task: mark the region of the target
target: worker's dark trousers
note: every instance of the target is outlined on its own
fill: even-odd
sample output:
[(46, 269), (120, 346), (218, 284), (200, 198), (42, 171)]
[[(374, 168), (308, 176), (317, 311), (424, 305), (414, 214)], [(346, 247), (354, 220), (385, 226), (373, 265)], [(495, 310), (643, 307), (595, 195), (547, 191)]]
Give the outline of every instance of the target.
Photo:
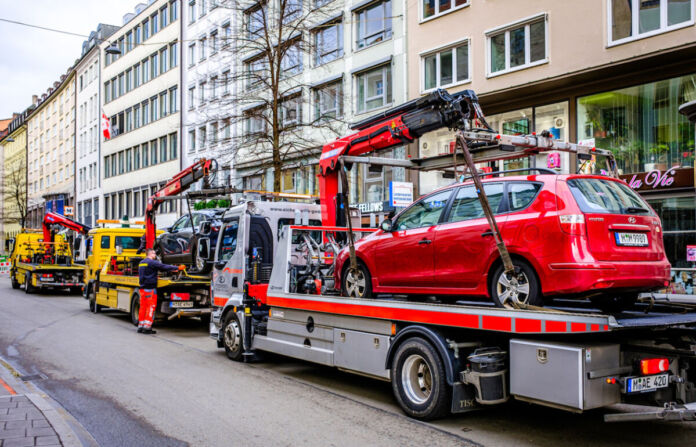
[(153, 324), (154, 314), (157, 302), (157, 296), (156, 289), (140, 289), (140, 297), (139, 320), (138, 327), (144, 329), (151, 329)]

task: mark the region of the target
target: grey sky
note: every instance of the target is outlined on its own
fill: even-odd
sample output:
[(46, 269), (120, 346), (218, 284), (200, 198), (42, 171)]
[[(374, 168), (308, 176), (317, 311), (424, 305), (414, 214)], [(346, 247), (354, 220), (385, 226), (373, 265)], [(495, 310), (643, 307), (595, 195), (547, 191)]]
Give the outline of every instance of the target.
[[(30, 105), (32, 94), (42, 95), (80, 56), (82, 42), (86, 39), (4, 22), (0, 22), (0, 105), (0, 118), (10, 117), (12, 113), (21, 111)], [(0, 0), (0, 18), (8, 19), (88, 35), (100, 22), (113, 25), (121, 26), (123, 14), (133, 11), (136, 4), (148, 0)]]

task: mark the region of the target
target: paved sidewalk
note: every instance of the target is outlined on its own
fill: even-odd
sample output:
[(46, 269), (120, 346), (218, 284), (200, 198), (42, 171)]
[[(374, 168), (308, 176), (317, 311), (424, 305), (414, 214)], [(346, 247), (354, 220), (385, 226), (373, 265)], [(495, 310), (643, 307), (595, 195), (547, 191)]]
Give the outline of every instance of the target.
[(67, 447), (77, 447), (82, 445), (75, 434), (58, 412), (44, 397), (30, 390), (15, 376), (6, 363), (0, 361), (0, 447), (62, 446)]

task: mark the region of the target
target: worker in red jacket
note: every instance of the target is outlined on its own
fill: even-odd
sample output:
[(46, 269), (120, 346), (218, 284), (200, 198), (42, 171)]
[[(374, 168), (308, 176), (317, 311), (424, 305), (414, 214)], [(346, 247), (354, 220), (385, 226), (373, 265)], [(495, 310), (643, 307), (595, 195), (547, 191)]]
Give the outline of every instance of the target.
[(152, 334), (157, 333), (152, 328), (155, 310), (157, 303), (157, 292), (156, 290), (159, 271), (176, 271), (185, 270), (183, 265), (178, 266), (163, 264), (156, 259), (156, 253), (154, 249), (148, 249), (146, 252), (146, 258), (139, 263), (140, 308), (139, 311), (139, 321), (137, 333)]

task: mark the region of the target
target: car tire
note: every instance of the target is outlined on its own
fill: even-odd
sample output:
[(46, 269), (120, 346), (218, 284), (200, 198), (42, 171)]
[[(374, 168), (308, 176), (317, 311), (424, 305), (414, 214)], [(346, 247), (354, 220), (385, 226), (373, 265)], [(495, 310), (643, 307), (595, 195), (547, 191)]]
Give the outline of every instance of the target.
[(31, 283), (31, 276), (33, 276), (29, 273), (27, 273), (25, 277), (25, 293), (28, 294), (34, 293), (36, 289)]
[(370, 272), (364, 263), (358, 261), (356, 271), (351, 272), (350, 261), (347, 261), (348, 264), (344, 267), (342, 276), (341, 277), (341, 287), (342, 295), (347, 297), (364, 298), (368, 298), (372, 297), (372, 285)]
[(392, 385), (394, 396), (404, 412), (411, 417), (423, 420), (430, 420), (446, 416), (449, 412), (451, 401), (451, 389), (447, 383), (444, 365), (435, 348), (428, 341), (415, 337), (403, 342), (397, 349), (394, 355), (391, 371)]
[(199, 274), (205, 274), (209, 272), (212, 266), (206, 259), (199, 257), (198, 252), (198, 241), (196, 241), (193, 253), (194, 253), (193, 258), (194, 256), (193, 263), (190, 268), (192, 273)]
[(225, 351), (228, 358), (235, 361), (239, 361), (242, 358), (244, 349), (243, 342), (243, 333), (242, 326), (234, 312), (229, 312), (225, 318), (222, 328), (222, 340)]
[(139, 296), (136, 292), (133, 297), (132, 299), (130, 312), (131, 316), (131, 321), (133, 325), (137, 327), (139, 324), (139, 319), (140, 301)]
[(597, 296), (591, 297), (590, 301), (592, 304), (603, 312), (608, 313), (616, 313), (633, 307), (637, 301), (638, 297), (637, 293), (629, 294), (604, 294)]
[(525, 304), (535, 306), (543, 306), (544, 304), (539, 284), (538, 278), (533, 268), (525, 262), (517, 259), (512, 259), (513, 264), (518, 283), (517, 287), (511, 286), (509, 277), (505, 275), (504, 268), (502, 264), (496, 268), (490, 281), (489, 292), (494, 304), (498, 307), (513, 307), (509, 300), (516, 294), (519, 301)]

